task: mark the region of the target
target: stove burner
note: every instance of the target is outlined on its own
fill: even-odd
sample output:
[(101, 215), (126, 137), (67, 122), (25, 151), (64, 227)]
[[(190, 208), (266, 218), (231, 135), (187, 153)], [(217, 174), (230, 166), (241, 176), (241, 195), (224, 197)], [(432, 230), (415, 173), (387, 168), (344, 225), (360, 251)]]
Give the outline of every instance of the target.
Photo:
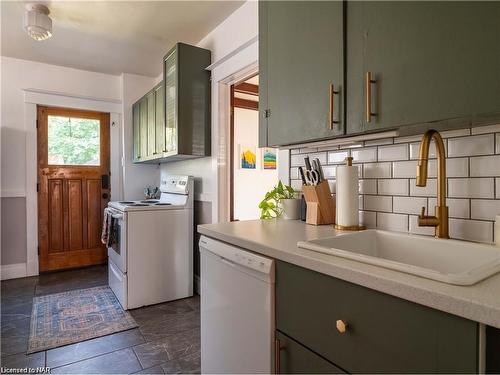
[(139, 202), (141, 203), (158, 203), (159, 201), (160, 200), (150, 199), (148, 200), (143, 200)]
[(170, 203), (156, 203), (155, 205), (165, 206), (170, 205), (172, 204)]
[(126, 205), (129, 206), (135, 207), (142, 206), (150, 206), (149, 204), (137, 203), (133, 203), (133, 202), (129, 204)]
[(130, 205), (128, 204), (132, 204), (135, 202), (131, 201), (120, 201), (117, 203), (121, 204)]

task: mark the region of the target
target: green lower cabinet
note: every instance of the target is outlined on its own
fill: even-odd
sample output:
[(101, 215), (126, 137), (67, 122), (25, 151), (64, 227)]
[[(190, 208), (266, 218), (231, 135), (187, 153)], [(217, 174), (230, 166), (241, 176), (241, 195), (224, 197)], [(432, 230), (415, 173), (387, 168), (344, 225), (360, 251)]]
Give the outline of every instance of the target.
[[(379, 292), (283, 262), (278, 261), (276, 267), (276, 329), (347, 372), (358, 373), (473, 373), (478, 371), (478, 342), (479, 328), (477, 323)], [(347, 328), (342, 332), (343, 324)]]
[[(500, 113), (500, 44), (498, 40), (500, 33), (500, 2), (462, 1), (348, 1), (346, 13), (347, 77), (347, 133), (353, 134), (409, 125), (463, 118), (475, 121), (478, 117)], [(374, 114), (369, 121), (366, 116), (368, 105)], [(372, 73), (372, 82), (367, 85), (366, 79), (368, 71)]]
[(303, 346), (299, 343), (287, 336), (279, 332), (276, 332), (276, 339), (280, 347), (280, 352), (278, 357), (277, 355), (279, 373), (290, 374), (308, 374), (312, 373), (325, 374), (342, 374), (344, 372), (333, 364)]

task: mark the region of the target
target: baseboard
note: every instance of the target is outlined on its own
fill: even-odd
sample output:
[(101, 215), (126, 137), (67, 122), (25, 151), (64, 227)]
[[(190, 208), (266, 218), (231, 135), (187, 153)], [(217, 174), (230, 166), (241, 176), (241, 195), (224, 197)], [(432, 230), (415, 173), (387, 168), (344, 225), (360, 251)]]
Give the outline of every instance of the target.
[(194, 290), (195, 294), (201, 294), (200, 291), (200, 277), (198, 275), (194, 275)]
[(1, 280), (5, 280), (10, 279), (25, 277), (27, 276), (26, 263), (21, 263), (17, 264), (1, 265), (1, 274), (0, 276)]

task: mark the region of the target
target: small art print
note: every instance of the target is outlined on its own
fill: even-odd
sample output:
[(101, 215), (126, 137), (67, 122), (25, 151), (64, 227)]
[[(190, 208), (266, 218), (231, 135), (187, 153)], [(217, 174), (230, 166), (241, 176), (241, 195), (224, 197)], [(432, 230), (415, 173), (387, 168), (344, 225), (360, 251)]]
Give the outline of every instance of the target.
[(256, 147), (254, 146), (250, 146), (240, 145), (240, 165), (242, 169), (256, 169)]
[(273, 170), (277, 169), (277, 154), (276, 149), (270, 148), (263, 148), (262, 151), (262, 163), (263, 169), (268, 170)]

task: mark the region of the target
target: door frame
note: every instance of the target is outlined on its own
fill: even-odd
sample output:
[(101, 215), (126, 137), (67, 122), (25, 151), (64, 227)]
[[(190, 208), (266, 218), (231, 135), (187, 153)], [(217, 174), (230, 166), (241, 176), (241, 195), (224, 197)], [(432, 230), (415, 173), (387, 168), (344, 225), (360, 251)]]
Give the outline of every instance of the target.
[[(71, 250), (71, 245), (65, 242), (70, 240), (68, 227), (71, 214), (69, 210), (69, 196), (65, 197), (69, 189), (69, 184), (63, 185), (63, 197), (61, 218), (62, 222), (63, 240), (62, 251), (55, 254), (50, 254), (50, 236), (45, 240), (45, 247), (39, 243), (43, 237), (45, 232), (49, 232), (50, 204), (50, 196), (49, 192), (50, 178), (45, 178), (46, 185), (43, 185), (42, 170), (55, 170), (49, 173), (52, 178), (65, 170), (75, 178), (82, 173), (86, 175), (81, 180), (89, 178), (85, 173), (95, 174), (98, 169), (99, 185), (102, 184), (102, 176), (106, 174), (109, 179), (111, 175), (110, 168), (111, 163), (110, 146), (110, 113), (69, 108), (46, 106), (39, 106), (37, 108), (37, 146), (38, 154), (37, 183), (38, 201), (42, 200), (41, 195), (45, 191), (46, 195), (44, 204), (47, 210), (38, 211), (38, 245), (39, 268), (42, 272), (51, 271), (56, 271), (99, 264), (107, 259), (107, 249), (98, 241), (98, 247), (90, 250), (86, 244), (88, 240), (87, 234), (89, 219), (88, 209), (90, 205), (88, 199), (84, 197), (89, 187), (81, 184), (82, 226), (87, 228), (82, 230), (82, 248)], [(92, 165), (50, 164), (46, 153), (49, 143), (48, 117), (51, 115), (89, 119), (97, 119), (99, 123), (99, 165)], [(102, 211), (109, 201), (112, 187), (108, 179), (108, 186), (105, 190), (102, 186), (99, 193), (99, 199), (101, 210), (97, 226), (98, 230), (102, 225)], [(65, 175), (63, 179), (70, 180), (71, 178)], [(108, 195), (105, 199), (103, 194)]]
[(123, 107), (121, 100), (116, 100), (81, 96), (64, 93), (32, 89), (24, 89), (24, 120), (26, 135), (26, 221), (27, 257), (24, 272), (16, 273), (15, 277), (34, 276), (39, 275), (38, 244), (38, 216), (32, 213), (38, 213), (38, 194), (36, 190), (38, 171), (37, 128), (37, 106), (67, 107), (85, 110), (110, 113), (110, 149), (111, 183), (115, 186), (113, 198), (120, 199), (123, 193), (123, 176), (121, 162), (124, 142), (123, 138), (124, 134), (122, 120)]

